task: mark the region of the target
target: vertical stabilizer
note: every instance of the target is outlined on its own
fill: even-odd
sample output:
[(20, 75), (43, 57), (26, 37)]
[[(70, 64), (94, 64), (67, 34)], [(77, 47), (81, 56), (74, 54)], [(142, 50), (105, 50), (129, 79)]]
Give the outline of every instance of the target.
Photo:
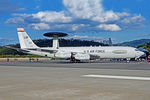
[(28, 35), (23, 28), (17, 28), (18, 35), (20, 43), (20, 47), (23, 49), (30, 48), (38, 48), (40, 47), (36, 46)]

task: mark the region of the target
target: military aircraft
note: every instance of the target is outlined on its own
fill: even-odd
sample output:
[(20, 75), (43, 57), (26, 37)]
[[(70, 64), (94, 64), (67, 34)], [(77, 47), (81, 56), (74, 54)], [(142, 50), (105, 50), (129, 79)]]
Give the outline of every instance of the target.
[(10, 48), (20, 51), (24, 53), (38, 55), (38, 56), (42, 56), (52, 58), (67, 59), (71, 59), (71, 61), (76, 61), (89, 60), (93, 57), (96, 57), (100, 59), (124, 59), (131, 60), (129, 59), (134, 58), (136, 59), (144, 55), (145, 55), (145, 53), (133, 47), (115, 46), (103, 46), (91, 47), (93, 46), (85, 47), (60, 47), (59, 44), (59, 37), (63, 37), (68, 35), (66, 33), (54, 32), (49, 33), (45, 33), (44, 36), (51, 37), (53, 37), (53, 43), (52, 47), (39, 47), (35, 44), (34, 43), (28, 35), (24, 29), (25, 28), (18, 28), (17, 30), (21, 48), (17, 48), (9, 47)]

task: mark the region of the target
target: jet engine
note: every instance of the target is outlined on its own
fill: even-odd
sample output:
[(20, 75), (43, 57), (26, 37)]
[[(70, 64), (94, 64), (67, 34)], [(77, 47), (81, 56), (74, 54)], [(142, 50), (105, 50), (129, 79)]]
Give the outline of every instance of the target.
[(78, 60), (90, 60), (90, 55), (88, 54), (82, 53), (78, 53), (74, 55), (74, 58)]
[(63, 52), (57, 52), (55, 55), (56, 58), (63, 58), (67, 59), (71, 57), (71, 53)]
[(64, 58), (62, 59), (66, 58), (64, 59), (70, 59), (71, 57), (72, 61), (79, 60), (90, 60), (90, 55), (89, 54), (81, 53), (75, 53), (61, 52), (57, 52), (56, 54), (55, 52), (55, 57), (58, 58)]

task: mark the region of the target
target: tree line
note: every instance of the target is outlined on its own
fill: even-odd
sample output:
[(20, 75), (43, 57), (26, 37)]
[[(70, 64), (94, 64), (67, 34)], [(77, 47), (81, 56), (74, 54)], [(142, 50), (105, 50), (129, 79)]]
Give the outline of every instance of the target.
[[(59, 39), (59, 43), (60, 47), (70, 47), (85, 46), (108, 46), (104, 44), (99, 42), (96, 42), (92, 40), (90, 41), (86, 40), (72, 39)], [(5, 46), (1, 46), (3, 47), (0, 47), (0, 55), (26, 55), (26, 54), (19, 52), (18, 51), (7, 48)], [(36, 40), (33, 40), (36, 45), (40, 47), (52, 47), (52, 39), (40, 39)], [(20, 48), (20, 44), (16, 44), (12, 45), (9, 45), (16, 48)]]

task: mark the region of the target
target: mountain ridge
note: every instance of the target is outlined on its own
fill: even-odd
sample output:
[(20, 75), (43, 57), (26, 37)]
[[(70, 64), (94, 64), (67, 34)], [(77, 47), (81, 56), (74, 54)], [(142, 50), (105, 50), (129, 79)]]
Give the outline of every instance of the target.
[(140, 45), (149, 43), (150, 41), (150, 39), (138, 39), (140, 40), (135, 40), (127, 42), (119, 43), (113, 45), (122, 46), (129, 46), (136, 47)]

